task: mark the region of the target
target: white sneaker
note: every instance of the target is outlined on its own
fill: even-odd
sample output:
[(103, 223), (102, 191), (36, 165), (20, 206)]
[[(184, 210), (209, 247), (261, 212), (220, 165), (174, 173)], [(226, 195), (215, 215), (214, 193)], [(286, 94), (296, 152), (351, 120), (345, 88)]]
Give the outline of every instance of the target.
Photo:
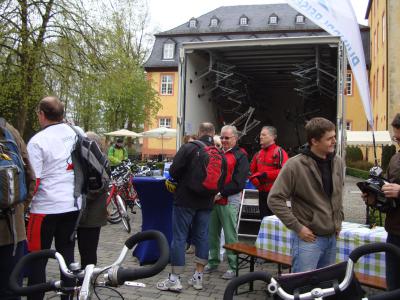
[(217, 270), (219, 268), (216, 266), (211, 266), (207, 264), (204, 268), (203, 272), (204, 274), (208, 274), (213, 272)]
[(235, 277), (236, 277), (236, 275), (235, 271), (231, 270), (227, 270), (222, 276), (223, 279), (229, 280)]
[(162, 280), (157, 283), (157, 289), (165, 291), (181, 292), (182, 288), (182, 286), (179, 278), (178, 278), (174, 281), (170, 280), (169, 277), (166, 279)]
[(203, 281), (201, 277), (199, 276), (195, 277), (195, 275), (193, 275), (188, 281), (188, 283), (191, 287), (192, 285), (194, 289), (199, 290), (203, 289), (203, 285), (202, 283)]

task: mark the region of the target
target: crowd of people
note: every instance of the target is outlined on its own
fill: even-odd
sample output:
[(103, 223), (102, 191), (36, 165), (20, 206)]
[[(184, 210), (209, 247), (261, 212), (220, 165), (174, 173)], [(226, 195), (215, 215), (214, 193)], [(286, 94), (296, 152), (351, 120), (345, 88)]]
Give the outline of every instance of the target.
[[(157, 283), (157, 288), (164, 291), (180, 292), (183, 288), (181, 276), (184, 272), (187, 247), (194, 253), (195, 270), (187, 282), (196, 290), (203, 290), (203, 275), (217, 270), (221, 262), (220, 249), (222, 231), (225, 243), (234, 243), (238, 241), (236, 226), (242, 192), (248, 179), (258, 189), (260, 218), (274, 214), (293, 232), (291, 242), (292, 272), (304, 272), (327, 266), (335, 263), (337, 239), (344, 219), (343, 206), (344, 162), (336, 153), (336, 129), (334, 123), (324, 118), (318, 117), (310, 120), (305, 127), (307, 145), (295, 156), (290, 159), (284, 149), (276, 144), (277, 130), (271, 126), (263, 126), (260, 132), (260, 149), (251, 159), (245, 150), (239, 146), (239, 132), (235, 126), (225, 125), (217, 136), (214, 124), (208, 123), (200, 124), (197, 136), (188, 136), (174, 157), (169, 173), (177, 183), (174, 199), (172, 218), (172, 240), (170, 248), (170, 259), (171, 269), (168, 277)], [(89, 193), (85, 198), (86, 208), (82, 211), (82, 198), (74, 193), (75, 182), (74, 167), (71, 156), (77, 134), (81, 134), (101, 145), (100, 138), (94, 131), (85, 133), (78, 127), (73, 128), (64, 121), (64, 105), (57, 97), (49, 96), (40, 101), (36, 111), (41, 130), (31, 138), (26, 146), (18, 132), (8, 122), (2, 126), (12, 133), (24, 163), (26, 185), (28, 192), (25, 201), (14, 206), (6, 213), (0, 209), (0, 299), (21, 299), (9, 290), (8, 277), (18, 260), (27, 253), (50, 248), (53, 242), (57, 251), (62, 254), (68, 265), (74, 260), (75, 239), (77, 241), (82, 267), (97, 263), (97, 250), (101, 227), (106, 224), (106, 188)], [(198, 193), (193, 190), (190, 180), (199, 145), (217, 148), (224, 158), (225, 175), (221, 190), (213, 194)], [(400, 200), (400, 154), (396, 153), (391, 159), (387, 172), (388, 183), (383, 186), (382, 190), (386, 197)], [(385, 227), (388, 233), (387, 242), (400, 247), (400, 207), (387, 212)], [(386, 254), (386, 275), (389, 290), (400, 288), (400, 263), (394, 256)], [(128, 157), (123, 143), (123, 139), (118, 138), (107, 152), (111, 166), (115, 167)], [(46, 261), (35, 261), (28, 273), (28, 284), (38, 284), (46, 281)], [(227, 250), (228, 268), (221, 277), (227, 280), (234, 278), (238, 267), (235, 254)], [(392, 120), (393, 140), (400, 144), (400, 113)], [(369, 203), (374, 201), (372, 194), (364, 193), (362, 198)], [(30, 206), (29, 224), (24, 223), (24, 212)], [(75, 285), (72, 280), (60, 274), (66, 286)], [(44, 293), (36, 293), (27, 299), (43, 299)]]

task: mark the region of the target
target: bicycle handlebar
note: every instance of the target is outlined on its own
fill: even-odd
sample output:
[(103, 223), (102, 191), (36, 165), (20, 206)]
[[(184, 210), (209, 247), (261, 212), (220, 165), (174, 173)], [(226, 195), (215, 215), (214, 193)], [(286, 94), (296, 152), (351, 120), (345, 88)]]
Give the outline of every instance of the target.
[(129, 249), (132, 249), (137, 243), (148, 240), (154, 240), (157, 242), (160, 254), (160, 256), (155, 264), (137, 269), (127, 268), (118, 267), (110, 270), (108, 277), (111, 285), (122, 285), (125, 281), (129, 281), (138, 279), (151, 277), (161, 272), (165, 268), (169, 261), (169, 246), (167, 240), (164, 235), (160, 232), (155, 230), (149, 230), (147, 231), (138, 233), (132, 236), (125, 242), (125, 246)]
[(258, 272), (252, 272), (232, 279), (228, 284), (226, 288), (224, 293), (223, 300), (231, 300), (235, 291), (240, 285), (257, 280), (260, 280), (269, 283), (272, 277), (271, 273), (260, 271), (256, 271)]
[(25, 287), (19, 286), (18, 279), (23, 270), (25, 266), (34, 261), (41, 259), (47, 259), (51, 258), (56, 259), (56, 250), (46, 249), (48, 250), (42, 250), (37, 252), (33, 252), (25, 256), (17, 263), (10, 276), (9, 283), (10, 289), (18, 295), (27, 295), (35, 293), (51, 291), (61, 287), (60, 282), (58, 281), (49, 281), (47, 282)]
[[(61, 254), (51, 249), (30, 253), (22, 258), (17, 264), (11, 274), (9, 282), (11, 290), (17, 294), (22, 296), (29, 295), (40, 292), (46, 292), (54, 290), (63, 290), (62, 281), (52, 281), (24, 287), (19, 285), (18, 280), (25, 266), (33, 261), (40, 259), (45, 259), (52, 258), (57, 259), (62, 273), (71, 278), (82, 278), (84, 274), (84, 280), (91, 280), (92, 276), (102, 273), (109, 269), (106, 279), (106, 284), (117, 286), (122, 285), (125, 281), (151, 277), (159, 273), (165, 268), (169, 261), (169, 246), (166, 238), (160, 231), (150, 230), (149, 231), (141, 232), (130, 237), (126, 242), (117, 261), (110, 266), (102, 268), (95, 268), (92, 264), (91, 272), (87, 272), (88, 268), (85, 269), (85, 272), (74, 273), (66, 266), (65, 261)], [(156, 240), (161, 255), (155, 264), (137, 269), (119, 267), (129, 250), (133, 248), (138, 243), (147, 240)]]
[[(280, 298), (290, 300), (295, 299), (294, 296), (284, 291), (277, 281), (267, 272), (263, 272), (259, 271), (246, 274), (231, 280), (227, 286), (224, 295), (224, 300), (232, 300), (234, 291), (241, 285), (257, 280), (265, 281), (268, 285), (268, 291), (272, 294), (278, 294)], [(354, 265), (361, 256), (378, 252), (389, 252), (397, 256), (400, 260), (400, 248), (388, 243), (372, 243), (370, 244), (362, 245), (351, 252), (348, 259), (346, 273), (344, 279), (339, 285), (340, 291), (344, 291), (349, 285), (353, 275)], [(335, 290), (332, 286), (328, 288), (317, 288), (305, 293), (298, 295), (298, 299), (318, 299), (333, 295), (337, 292)], [(388, 292), (385, 292), (381, 294), (368, 297), (369, 300), (393, 300), (400, 299), (400, 289)]]

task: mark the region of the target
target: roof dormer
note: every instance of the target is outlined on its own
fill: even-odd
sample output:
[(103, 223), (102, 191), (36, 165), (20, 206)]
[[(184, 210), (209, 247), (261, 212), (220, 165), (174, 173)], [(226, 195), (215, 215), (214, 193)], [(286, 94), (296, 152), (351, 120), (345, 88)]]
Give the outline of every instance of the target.
[(197, 19), (193, 17), (193, 19), (192, 17), (189, 21), (189, 28), (197, 28), (198, 23)]
[(278, 16), (274, 13), (270, 15), (268, 19), (268, 24), (271, 25), (277, 25), (278, 23)]
[(305, 17), (303, 15), (299, 14), (297, 14), (295, 18), (295, 23), (298, 24), (304, 24), (305, 22)]
[(220, 22), (219, 18), (218, 18), (215, 16), (213, 16), (210, 20), (209, 26), (212, 27), (216, 27), (218, 26)]
[(165, 60), (172, 60), (174, 59), (176, 42), (172, 39), (169, 39), (165, 41), (163, 45), (163, 54), (162, 59)]
[(242, 15), (239, 19), (239, 25), (242, 26), (248, 26), (249, 20), (249, 19), (246, 15)]

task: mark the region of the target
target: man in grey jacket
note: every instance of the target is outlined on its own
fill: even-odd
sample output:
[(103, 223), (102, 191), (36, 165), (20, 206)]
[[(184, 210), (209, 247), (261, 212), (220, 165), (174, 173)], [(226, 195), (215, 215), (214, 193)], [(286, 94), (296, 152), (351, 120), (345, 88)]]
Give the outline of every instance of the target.
[[(343, 162), (341, 158), (335, 155), (336, 138), (335, 125), (329, 120), (322, 118), (312, 118), (305, 127), (308, 145), (300, 154), (288, 160), (276, 180), (268, 198), (268, 205), (275, 214), (287, 227), (293, 231), (291, 243), (292, 265), (292, 272), (302, 272), (324, 267), (335, 263), (336, 251), (336, 240), (341, 228), (341, 223), (344, 218), (342, 202), (342, 193), (344, 181)], [(287, 204), (290, 200), (291, 209)]]

